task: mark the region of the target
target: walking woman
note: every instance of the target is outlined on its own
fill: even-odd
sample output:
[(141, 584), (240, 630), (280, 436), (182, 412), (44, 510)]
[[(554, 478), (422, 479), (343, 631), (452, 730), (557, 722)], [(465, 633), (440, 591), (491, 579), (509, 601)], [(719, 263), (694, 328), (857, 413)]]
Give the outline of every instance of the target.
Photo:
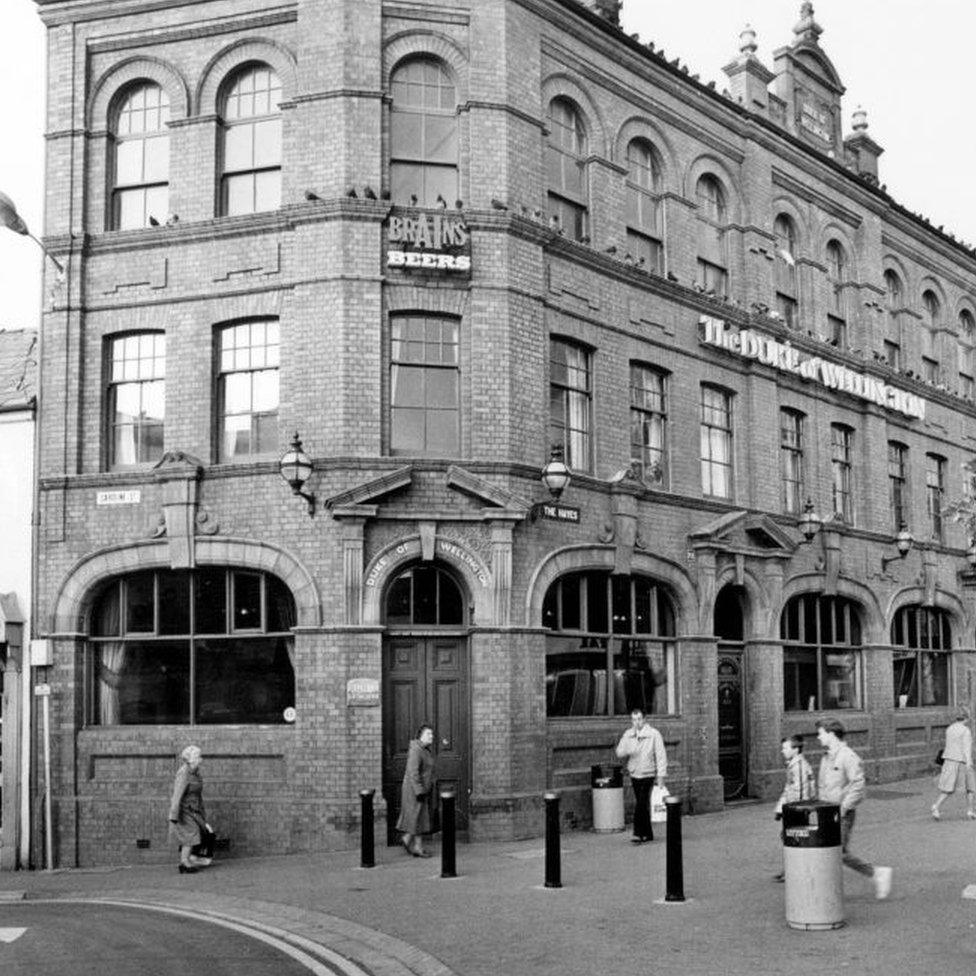
[(170, 835), (179, 846), (180, 858), (178, 869), (180, 873), (196, 873), (199, 867), (210, 866), (211, 858), (194, 856), (191, 849), (202, 841), (204, 831), (209, 832), (202, 797), (203, 781), (199, 771), (202, 758), (201, 750), (196, 745), (189, 745), (182, 751), (180, 765), (175, 778), (169, 813)]
[(431, 857), (430, 853), (423, 848), (422, 835), (432, 832), (431, 801), (435, 777), (435, 758), (431, 750), (434, 734), (432, 727), (425, 724), (420, 727), (416, 739), (410, 742), (406, 768), (402, 784), (400, 815), (396, 826), (403, 834), (401, 841), (406, 851), (416, 857)]
[(973, 743), (972, 734), (967, 724), (969, 717), (968, 709), (961, 705), (955, 712), (953, 722), (946, 728), (943, 752), (943, 763), (937, 786), (939, 795), (931, 808), (932, 817), (937, 820), (941, 819), (940, 807), (948, 796), (954, 793), (961, 781), (966, 792), (967, 806), (967, 816), (971, 819), (976, 819), (976, 807), (974, 807), (974, 795), (976, 795), (976, 777), (973, 766)]

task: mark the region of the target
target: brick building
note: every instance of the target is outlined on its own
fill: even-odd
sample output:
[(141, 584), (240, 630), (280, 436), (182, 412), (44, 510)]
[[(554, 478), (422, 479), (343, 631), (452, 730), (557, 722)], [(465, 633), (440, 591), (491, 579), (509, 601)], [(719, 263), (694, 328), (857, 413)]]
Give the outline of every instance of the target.
[[(422, 719), (436, 724), (441, 784), (458, 788), (461, 826), (478, 839), (537, 835), (543, 790), (560, 789), (567, 823), (589, 822), (589, 764), (606, 760), (632, 706), (650, 710), (670, 749), (670, 785), (700, 811), (741, 795), (769, 796), (781, 785), (780, 736), (813, 729), (814, 714), (839, 714), (877, 780), (926, 770), (955, 704), (974, 698), (974, 618), (965, 527), (947, 516), (963, 492), (973, 440), (974, 251), (898, 205), (877, 178), (880, 152), (861, 112), (841, 135), (841, 81), (823, 48), (810, 3), (769, 68), (746, 31), (723, 94), (619, 30), (618, 3), (563, 0), (298, 0), (274, 6), (255, 0), (36, 0), (50, 34), (46, 244), (69, 268), (43, 324), (36, 672), (51, 685), (56, 863), (85, 864), (167, 858), (166, 799), (179, 748), (201, 745), (212, 819), (237, 853), (352, 847), (362, 788), (376, 787), (380, 813), (395, 805), (406, 743)], [(278, 468), (297, 430), (314, 469), (296, 498)], [(572, 481), (556, 502), (539, 480), (553, 452), (569, 465)], [(915, 544), (900, 558), (894, 540), (905, 524)]]

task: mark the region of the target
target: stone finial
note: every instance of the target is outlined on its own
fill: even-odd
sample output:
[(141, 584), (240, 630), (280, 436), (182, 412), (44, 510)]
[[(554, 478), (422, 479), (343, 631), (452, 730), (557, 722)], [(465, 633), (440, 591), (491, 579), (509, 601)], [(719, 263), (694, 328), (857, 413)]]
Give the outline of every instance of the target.
[(854, 132), (866, 132), (868, 128), (867, 112), (863, 107), (859, 105), (852, 115), (852, 128)]
[(747, 23), (740, 35), (740, 51), (743, 56), (752, 56), (757, 52), (756, 31)]
[(619, 26), (620, 20), (620, 13), (623, 0), (582, 0), (584, 5), (614, 25)]
[(807, 40), (816, 43), (823, 30), (814, 18), (814, 10), (812, 2), (808, 0), (801, 5), (799, 22), (793, 28), (794, 33), (797, 37), (797, 42)]

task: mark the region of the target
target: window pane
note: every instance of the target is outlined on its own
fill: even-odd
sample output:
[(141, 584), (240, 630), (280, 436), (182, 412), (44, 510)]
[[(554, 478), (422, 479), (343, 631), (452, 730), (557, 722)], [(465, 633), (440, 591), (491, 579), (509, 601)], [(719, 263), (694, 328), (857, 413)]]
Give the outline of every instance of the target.
[(235, 630), (257, 629), (261, 627), (261, 585), (262, 577), (258, 574), (235, 572), (233, 576), (233, 589), (234, 601), (233, 626)]
[(440, 572), (433, 566), (417, 566), (412, 570), (413, 576), (413, 622), (417, 624), (436, 624), (438, 620), (437, 613), (437, 578)]
[(425, 411), (415, 408), (411, 409), (397, 408), (392, 411), (391, 426), (391, 448), (396, 451), (405, 452), (422, 452), (424, 448), (425, 424)]
[(138, 229), (146, 226), (145, 203), (145, 191), (140, 189), (118, 191), (115, 198), (117, 215), (116, 224), (116, 229)]
[(161, 572), (158, 577), (159, 595), (159, 633), (167, 635), (188, 635), (190, 631), (190, 577), (188, 572)]
[(261, 638), (198, 641), (195, 649), (196, 671), (196, 722), (208, 724), (272, 724), (284, 722), (283, 713), (286, 708), (294, 706), (295, 681), (286, 638)]
[(277, 409), (279, 398), (279, 375), (277, 370), (265, 370), (253, 374), (253, 410), (257, 412), (266, 413)]
[(581, 716), (607, 713), (608, 704), (607, 697), (607, 652), (599, 639), (585, 639), (549, 636), (546, 640), (546, 704), (548, 717)]
[(238, 372), (223, 375), (224, 414), (248, 413), (251, 408), (251, 384), (250, 380), (251, 374), (247, 372)]
[(229, 176), (224, 179), (224, 190), (226, 202), (225, 211), (226, 215), (238, 215), (254, 212), (254, 181), (252, 173), (240, 176)]
[(458, 152), (457, 141), (457, 125), (453, 116), (429, 116), (426, 118), (424, 156), (427, 161), (451, 164), (456, 164)]
[(667, 684), (667, 665), (664, 645), (654, 641), (616, 638), (611, 642), (615, 652), (613, 656), (613, 710), (615, 714), (626, 714), (635, 709), (641, 709), (646, 714), (665, 713), (669, 711), (666, 694), (658, 694), (658, 687)]
[(609, 577), (603, 574), (589, 574), (585, 577), (586, 583), (587, 607), (587, 616), (586, 629), (591, 632), (602, 633), (610, 633), (610, 627), (608, 597), (608, 581)]
[(266, 590), (266, 630), (271, 633), (288, 631), (297, 624), (297, 620), (294, 599), (289, 588), (275, 576), (265, 576)]
[(116, 144), (116, 167), (115, 178), (117, 186), (142, 183), (144, 174), (143, 164), (144, 140), (136, 139), (129, 139)]
[(400, 159), (423, 159), (423, 116), (413, 112), (405, 112), (393, 110), (390, 115), (391, 129), (391, 156)]
[(186, 724), (189, 718), (189, 641), (130, 641), (97, 645), (96, 651), (96, 713), (100, 724)]
[(802, 710), (814, 711), (818, 708), (816, 649), (808, 647), (792, 647), (784, 649), (784, 706), (787, 711)]
[(202, 568), (196, 571), (194, 581), (194, 607), (195, 619), (194, 628), (196, 633), (227, 634), (226, 597), (226, 571), (221, 569)]
[(281, 120), (276, 118), (254, 123), (254, 163), (256, 167), (279, 166), (281, 161)]
[(93, 636), (119, 636), (121, 631), (121, 589), (119, 581), (113, 581), (107, 588), (96, 604), (92, 614), (91, 632)]
[(425, 372), (424, 368), (402, 366), (394, 364), (391, 371), (392, 391), (392, 402), (397, 407), (424, 407), (424, 382)]
[(168, 186), (148, 187), (145, 192), (146, 223), (148, 224), (148, 216), (154, 217), (160, 224), (164, 224), (168, 216)]
[(224, 168), (225, 172), (248, 170), (253, 168), (254, 160), (254, 127), (250, 123), (231, 126), (226, 129), (224, 136)]
[(154, 602), (154, 572), (145, 572), (129, 576), (125, 582), (126, 606), (126, 617), (125, 632), (130, 633), (153, 633), (155, 629)]
[(144, 140), (145, 150), (145, 168), (144, 175), (146, 183), (159, 183), (168, 181), (169, 161), (169, 139), (165, 137), (157, 137)]
[(452, 456), (458, 454), (458, 415), (456, 411), (432, 411), (427, 413), (427, 425), (425, 450), (429, 453)]
[(281, 192), (281, 177), (280, 170), (272, 170), (255, 174), (255, 211), (277, 210), (280, 206)]
[(426, 402), (429, 407), (454, 408), (458, 406), (458, 371), (451, 369), (427, 369), (426, 374)]

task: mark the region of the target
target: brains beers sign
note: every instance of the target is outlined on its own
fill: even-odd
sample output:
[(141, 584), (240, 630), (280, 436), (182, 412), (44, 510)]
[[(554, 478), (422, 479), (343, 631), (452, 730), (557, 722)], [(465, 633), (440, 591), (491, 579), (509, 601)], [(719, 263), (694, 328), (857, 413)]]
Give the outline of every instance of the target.
[(461, 215), (438, 210), (429, 212), (419, 211), (409, 215), (391, 216), (388, 223), (387, 267), (392, 268), (441, 272), (471, 272), (470, 233)]

